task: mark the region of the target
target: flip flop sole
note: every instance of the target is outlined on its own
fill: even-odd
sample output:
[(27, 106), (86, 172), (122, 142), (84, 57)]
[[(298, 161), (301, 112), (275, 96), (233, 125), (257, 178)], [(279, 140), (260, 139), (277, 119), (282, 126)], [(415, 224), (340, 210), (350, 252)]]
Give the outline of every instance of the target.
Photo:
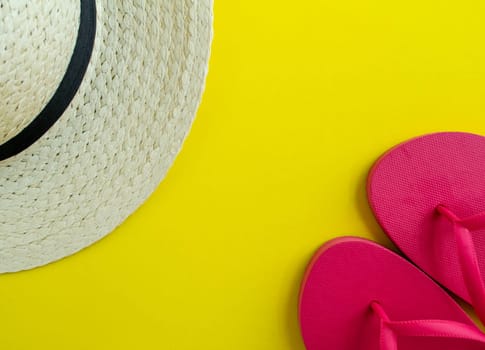
[[(373, 242), (357, 238), (348, 237), (335, 239), (322, 246), (314, 256), (307, 269), (300, 292), (299, 309), (299, 317), (303, 339), (308, 350), (379, 350), (379, 319), (372, 311), (370, 305), (374, 300), (379, 302), (392, 320), (437, 319), (456, 321), (476, 327), (471, 320), (448, 294), (425, 274), (400, 256)], [(400, 350), (454, 350), (458, 349), (469, 350), (483, 349), (483, 344), (478, 344), (468, 340), (418, 337), (403, 337), (398, 340)]]
[[(386, 233), (405, 255), (435, 280), (454, 293), (469, 302), (470, 298), (466, 289), (458, 259), (455, 237), (449, 222), (435, 212), (437, 205), (444, 205), (460, 217), (468, 217), (485, 211), (485, 137), (468, 133), (448, 132), (426, 135), (413, 139), (395, 147), (382, 156), (373, 167), (368, 178), (368, 197), (370, 205), (379, 223)], [(485, 230), (480, 230), (473, 233), (473, 237), (481, 271), (485, 271)]]

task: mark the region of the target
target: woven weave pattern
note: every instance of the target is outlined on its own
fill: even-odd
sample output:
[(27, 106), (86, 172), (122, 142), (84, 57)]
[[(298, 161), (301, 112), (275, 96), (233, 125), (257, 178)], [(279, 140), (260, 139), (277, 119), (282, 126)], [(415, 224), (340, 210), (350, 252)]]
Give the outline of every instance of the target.
[(40, 5), (31, 1), (12, 0), (2, 1), (0, 11), (0, 55), (1, 59), (0, 78), (0, 131), (0, 144), (14, 136), (32, 121), (46, 104), (57, 88), (65, 72), (72, 54), (78, 31), (80, 10), (78, 0), (50, 0)]
[(75, 98), (57, 123), (37, 142), (21, 154), (0, 163), (0, 239), (0, 272), (13, 271), (39, 266), (71, 254), (91, 244), (113, 230), (149, 196), (163, 178), (181, 147), (197, 110), (205, 82), (211, 37), (212, 0), (117, 1), (97, 0), (97, 31), (93, 55), (85, 77)]

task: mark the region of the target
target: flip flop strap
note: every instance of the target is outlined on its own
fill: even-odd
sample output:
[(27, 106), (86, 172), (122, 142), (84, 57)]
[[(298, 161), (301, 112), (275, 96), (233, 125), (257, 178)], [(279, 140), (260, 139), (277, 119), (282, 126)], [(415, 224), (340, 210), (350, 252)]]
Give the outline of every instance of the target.
[(485, 344), (485, 335), (478, 328), (455, 321), (430, 319), (418, 320), (394, 321), (390, 320), (383, 308), (378, 302), (371, 302), (371, 308), (380, 319), (380, 350), (398, 350), (397, 336), (412, 337), (425, 337), (446, 338), (461, 339), (475, 341), (479, 343)]
[(450, 210), (443, 206), (438, 206), (437, 211), (443, 215), (452, 223), (456, 242), (458, 259), (467, 291), (469, 295), (471, 304), (472, 304), (482, 324), (485, 324), (485, 286), (482, 277), (474, 244), (472, 237), (471, 231), (485, 228), (485, 213), (481, 213), (467, 218), (462, 219), (457, 216)]

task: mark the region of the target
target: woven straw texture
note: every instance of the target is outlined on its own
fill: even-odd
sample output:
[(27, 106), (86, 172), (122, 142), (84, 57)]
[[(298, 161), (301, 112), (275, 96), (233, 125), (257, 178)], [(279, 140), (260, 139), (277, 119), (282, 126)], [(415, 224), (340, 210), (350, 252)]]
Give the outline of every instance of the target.
[(0, 50), (1, 54), (0, 79), (0, 143), (3, 143), (17, 134), (35, 118), (56, 90), (66, 70), (76, 42), (80, 11), (79, 1), (71, 0), (65, 2), (61, 0), (50, 0), (39, 6), (27, 1), (2, 1), (0, 11)]
[[(100, 239), (125, 220), (154, 190), (163, 178), (179, 151), (190, 127), (199, 104), (206, 77), (212, 32), (212, 0), (118, 0), (97, 0), (97, 24), (95, 44), (90, 64), (80, 88), (71, 104), (54, 126), (39, 140), (23, 152), (0, 163), (0, 272), (11, 272), (43, 265), (74, 253)], [(0, 3), (0, 25), (5, 29), (0, 35), (1, 64), (0, 73), (0, 97), (2, 101), (0, 123), (0, 139), (6, 140), (27, 125), (55, 91), (70, 59), (76, 38), (79, 21), (79, 1), (53, 0), (42, 2), (12, 0)]]

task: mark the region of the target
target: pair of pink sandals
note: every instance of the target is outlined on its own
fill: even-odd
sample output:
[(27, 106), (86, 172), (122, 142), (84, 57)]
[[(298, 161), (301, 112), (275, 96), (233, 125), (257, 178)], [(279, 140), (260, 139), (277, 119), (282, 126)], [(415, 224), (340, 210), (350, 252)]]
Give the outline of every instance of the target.
[(485, 349), (485, 335), (441, 286), (472, 305), (482, 323), (485, 324), (485, 137), (466, 133), (437, 133), (416, 138), (395, 147), (378, 160), (370, 173), (368, 184), (369, 202), (378, 221), (388, 236), (415, 265), (387, 249), (371, 241), (351, 237), (339, 238), (328, 242), (318, 250), (307, 270), (300, 293), (299, 315), (302, 334), (308, 350), (466, 350)]

